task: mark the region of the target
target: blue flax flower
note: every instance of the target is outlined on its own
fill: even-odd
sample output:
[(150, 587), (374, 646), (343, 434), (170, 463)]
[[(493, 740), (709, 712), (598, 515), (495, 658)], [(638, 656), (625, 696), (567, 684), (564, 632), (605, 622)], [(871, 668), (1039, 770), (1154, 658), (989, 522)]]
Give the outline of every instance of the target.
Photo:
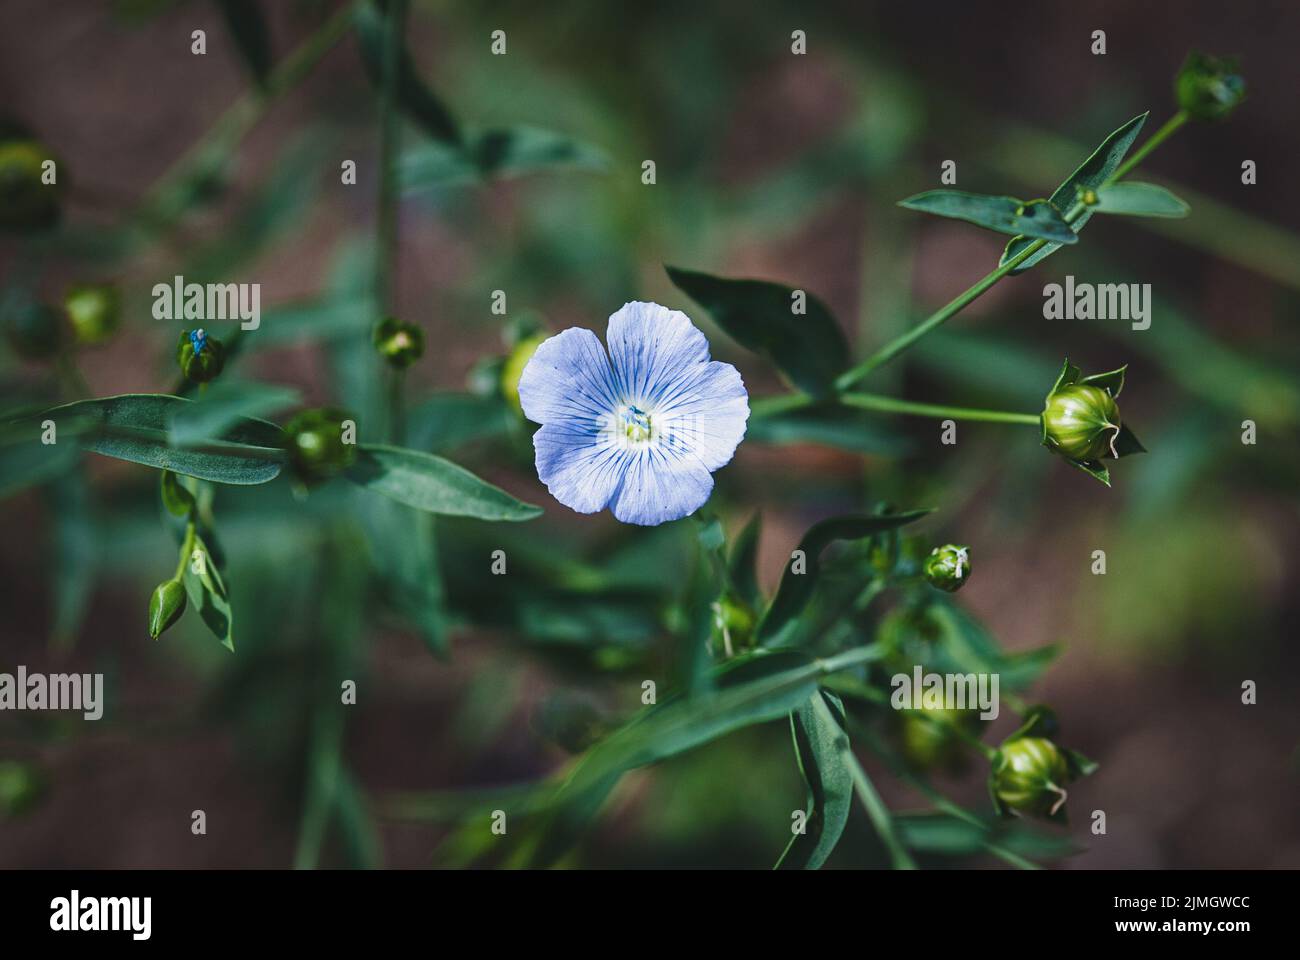
[(557, 500), (579, 513), (594, 513), (609, 507), (619, 521), (650, 526), (688, 516), (707, 501), (713, 487), (712, 473), (730, 461), (745, 432), (750, 407), (742, 378), (732, 365), (711, 360), (707, 340), (686, 315), (653, 303), (631, 302), (610, 316), (607, 334), (609, 357), (594, 332), (573, 327), (541, 343), (519, 379), (519, 396), (525, 416), (543, 425), (533, 436), (538, 476)]

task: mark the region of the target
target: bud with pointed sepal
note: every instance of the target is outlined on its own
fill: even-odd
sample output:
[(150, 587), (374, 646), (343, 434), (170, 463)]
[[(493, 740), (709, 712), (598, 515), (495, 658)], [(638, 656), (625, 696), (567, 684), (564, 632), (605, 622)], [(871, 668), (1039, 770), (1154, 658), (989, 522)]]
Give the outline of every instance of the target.
[(1041, 420), (1043, 445), (1061, 456), (1068, 462), (1109, 486), (1110, 482), (1108, 469), (1102, 462), (1103, 458), (1118, 458), (1146, 451), (1128, 426), (1122, 422), (1117, 400), (1123, 386), (1126, 366), (1109, 372), (1085, 377), (1067, 359), (1056, 382), (1046, 398)]
[(978, 715), (975, 711), (923, 706), (917, 709), (899, 711), (898, 742), (901, 754), (910, 767), (922, 772), (935, 768), (954, 774), (962, 772), (968, 761), (969, 754), (965, 741), (978, 732)]
[(150, 635), (155, 640), (181, 617), (186, 607), (186, 592), (180, 580), (169, 580), (159, 585), (151, 596), (148, 614)]
[(1053, 738), (1057, 730), (1057, 722), (1051, 709), (1034, 706), (1027, 711), (1025, 721), (1020, 728), (1004, 741), (992, 757), (988, 787), (995, 809), (1003, 816), (1027, 815), (1045, 818), (1060, 823), (1066, 822), (1066, 785), (1095, 771), (1098, 765), (1076, 751), (1061, 747)]
[(88, 345), (98, 344), (108, 339), (116, 329), (120, 320), (120, 297), (116, 287), (108, 283), (78, 283), (69, 287), (64, 298), (64, 309), (78, 342)]
[(1193, 118), (1201, 120), (1216, 120), (1225, 118), (1244, 100), (1246, 85), (1244, 79), (1237, 71), (1237, 65), (1234, 60), (1212, 56), (1193, 51), (1188, 56), (1176, 78), (1175, 89), (1179, 106)]
[(394, 317), (387, 317), (379, 322), (374, 329), (372, 338), (375, 348), (392, 367), (399, 369), (406, 369), (422, 356), (424, 349), (424, 333), (418, 326), (403, 322)]
[(718, 657), (730, 656), (749, 650), (754, 646), (754, 629), (758, 621), (752, 606), (730, 589), (711, 604), (712, 617), (710, 648)]
[(63, 177), (56, 175), (54, 184), (44, 182), (45, 164), (55, 159), (39, 142), (19, 139), (0, 142), (0, 228), (22, 231), (38, 231), (55, 225), (60, 218)]
[(193, 330), (182, 332), (177, 347), (177, 362), (186, 379), (199, 384), (210, 382), (220, 374), (225, 362), (225, 348), (222, 342), (211, 336), (201, 327)]
[(353, 464), (356, 458), (356, 443), (346, 443), (343, 436), (344, 422), (351, 419), (349, 414), (336, 408), (316, 408), (300, 412), (285, 427), (288, 454), (298, 479), (304, 484), (310, 486), (334, 477)]
[(971, 566), (968, 546), (948, 544), (943, 546), (934, 548), (924, 561), (923, 570), (926, 580), (933, 586), (947, 592), (954, 592), (962, 587), (968, 580), (971, 572)]

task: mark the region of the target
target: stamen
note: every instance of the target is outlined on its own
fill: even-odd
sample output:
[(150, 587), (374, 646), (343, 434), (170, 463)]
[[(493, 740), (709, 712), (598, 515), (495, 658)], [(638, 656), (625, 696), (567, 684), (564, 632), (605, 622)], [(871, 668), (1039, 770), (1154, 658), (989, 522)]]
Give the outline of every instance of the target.
[(653, 433), (653, 427), (650, 415), (633, 404), (628, 404), (622, 408), (621, 415), (623, 432), (626, 439), (637, 443), (646, 442), (652, 439)]

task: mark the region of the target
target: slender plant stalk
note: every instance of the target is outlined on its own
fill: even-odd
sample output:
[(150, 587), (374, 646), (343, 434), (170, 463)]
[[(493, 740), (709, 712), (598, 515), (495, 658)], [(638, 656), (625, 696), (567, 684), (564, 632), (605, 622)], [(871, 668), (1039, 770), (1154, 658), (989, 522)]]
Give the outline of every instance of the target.
[(1035, 241), (1013, 259), (999, 266), (915, 327), (886, 344), (861, 363), (851, 368), (835, 380), (836, 391), (846, 391), (877, 368), (887, 363), (914, 343), (958, 313), (1045, 245), (1042, 239)]
[(913, 402), (886, 396), (862, 393), (845, 393), (838, 398), (840, 403), (846, 406), (882, 412), (959, 420), (1039, 425), (1040, 417), (1036, 414), (966, 408), (943, 405)]
[(190, 519), (187, 523), (183, 540), (178, 552), (178, 564), (172, 579), (177, 582), (181, 581), (194, 549), (197, 535), (195, 520)]
[[(1014, 258), (999, 266), (915, 327), (886, 344), (870, 356), (841, 375), (835, 382), (835, 389), (840, 392), (846, 391), (867, 376), (872, 371), (888, 362), (927, 334), (941, 325), (984, 293), (1031, 256), (1046, 245), (1047, 241), (1040, 239), (1030, 244)], [(1181, 110), (1167, 122), (1106, 180), (1106, 185), (1117, 181), (1130, 172), (1147, 156), (1185, 123), (1189, 117)], [(1078, 203), (1063, 218), (1070, 224), (1080, 216), (1084, 208)]]
[[(847, 743), (843, 749), (843, 754), (860, 801), (880, 838), (889, 853), (894, 867), (898, 869), (915, 869), (916, 865), (897, 833), (891, 814)], [(812, 697), (814, 706), (822, 721), (837, 729), (841, 723), (831, 712), (823, 696), (818, 692)]]
[(250, 91), (240, 96), (168, 170), (146, 194), (136, 214), (137, 224), (148, 227), (169, 224), (182, 210), (188, 198), (187, 183), (195, 176), (214, 170), (258, 122), (273, 103), (303, 80), (319, 62), (346, 34), (352, 23), (353, 12), (360, 0), (353, 0), (334, 13), (271, 72), (263, 89)]
[(1190, 119), (1190, 115), (1184, 110), (1180, 110), (1169, 119), (1120, 165), (1105, 183), (1110, 184), (1120, 180), (1139, 165), (1143, 160), (1170, 136), (1184, 125)]
[[(392, 312), (400, 229), (397, 205), (399, 191), (395, 166), (400, 131), (397, 108), (397, 83), (408, 5), (406, 0), (393, 0), (389, 8), (386, 24), (380, 98), (380, 134), (374, 282), (374, 298), (379, 316)], [(405, 371), (390, 368), (388, 372), (388, 433), (390, 442), (401, 445), (405, 431)]]
[[(986, 834), (989, 830), (989, 825), (975, 814), (949, 799), (923, 779), (913, 774), (892, 758), (879, 737), (864, 724), (850, 720), (853, 731), (880, 759), (890, 766), (892, 772), (927, 798), (937, 810), (978, 828)], [(1021, 870), (1041, 870), (1039, 865), (1019, 855), (986, 836), (981, 842), (985, 850), (1007, 863)]]

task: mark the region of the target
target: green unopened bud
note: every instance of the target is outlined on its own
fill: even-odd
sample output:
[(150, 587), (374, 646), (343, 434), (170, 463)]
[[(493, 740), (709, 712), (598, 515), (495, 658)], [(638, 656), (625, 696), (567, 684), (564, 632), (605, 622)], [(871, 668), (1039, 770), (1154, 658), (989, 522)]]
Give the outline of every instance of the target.
[(1103, 456), (1118, 457), (1114, 444), (1120, 432), (1120, 415), (1116, 401), (1106, 389), (1088, 384), (1076, 383), (1058, 389), (1048, 398), (1043, 415), (1045, 442), (1054, 450), (1068, 459), (1078, 462), (1097, 461)]
[(402, 369), (408, 367), (422, 356), (424, 349), (424, 333), (418, 326), (400, 321), (394, 317), (387, 317), (377, 324), (373, 333), (373, 343), (376, 349), (393, 368)]
[(949, 592), (954, 592), (962, 587), (969, 578), (971, 571), (969, 547), (949, 544), (934, 548), (924, 561), (923, 569), (926, 580), (936, 588)]
[(5, 326), (6, 337), (17, 355), (29, 360), (49, 360), (59, 353), (65, 339), (65, 332), (61, 316), (51, 307), (36, 303), (28, 303), (13, 309), (7, 318)]
[(181, 333), (177, 348), (177, 362), (185, 378), (193, 382), (202, 384), (215, 379), (220, 373), (224, 365), (225, 357), (225, 349), (221, 341), (207, 335), (205, 330), (200, 328)]
[(972, 711), (943, 708), (924, 708), (901, 711), (898, 738), (901, 753), (911, 767), (923, 771), (936, 767), (955, 773), (960, 771), (968, 758), (959, 729), (974, 727), (976, 714)]
[(155, 640), (180, 618), (186, 607), (186, 592), (180, 580), (168, 580), (157, 587), (151, 596), (148, 615), (150, 636)]
[(77, 340), (86, 345), (100, 343), (109, 338), (118, 326), (120, 318), (120, 299), (117, 287), (106, 283), (83, 283), (71, 285), (65, 294), (64, 309)]
[(18, 761), (6, 760), (0, 762), (0, 819), (8, 819), (20, 816), (35, 807), (45, 790), (44, 780), (39, 771), (34, 765)]
[(502, 365), (500, 375), (500, 390), (502, 395), (515, 410), (522, 415), (522, 410), (518, 389), (519, 381), (525, 368), (538, 348), (547, 338), (543, 333), (520, 340), (515, 344)]
[(712, 604), (713, 621), (711, 630), (710, 647), (719, 656), (729, 656), (748, 650), (753, 646), (756, 618), (751, 605), (729, 591)]
[(1232, 60), (1191, 52), (1176, 77), (1175, 88), (1179, 106), (1195, 119), (1206, 120), (1222, 119), (1229, 115), (1245, 97), (1245, 80), (1237, 72), (1237, 63)]
[(1034, 737), (1023, 737), (1003, 744), (995, 756), (992, 771), (992, 790), (998, 802), (1008, 809), (1023, 814), (1047, 817), (1058, 815), (1068, 797), (1064, 787), (1070, 775), (1065, 756), (1051, 740)]
[[(54, 225), (60, 217), (60, 199), (63, 186), (58, 177), (57, 167), (46, 167), (55, 160), (41, 144), (30, 140), (10, 140), (0, 144), (0, 228), (20, 230), (39, 230)], [(47, 169), (54, 174), (54, 183), (48, 182)]]
[(309, 486), (318, 483), (337, 475), (355, 462), (356, 456), (355, 437), (344, 437), (345, 422), (350, 423), (352, 419), (348, 413), (334, 408), (317, 408), (298, 413), (286, 426), (287, 448), (298, 479)]

